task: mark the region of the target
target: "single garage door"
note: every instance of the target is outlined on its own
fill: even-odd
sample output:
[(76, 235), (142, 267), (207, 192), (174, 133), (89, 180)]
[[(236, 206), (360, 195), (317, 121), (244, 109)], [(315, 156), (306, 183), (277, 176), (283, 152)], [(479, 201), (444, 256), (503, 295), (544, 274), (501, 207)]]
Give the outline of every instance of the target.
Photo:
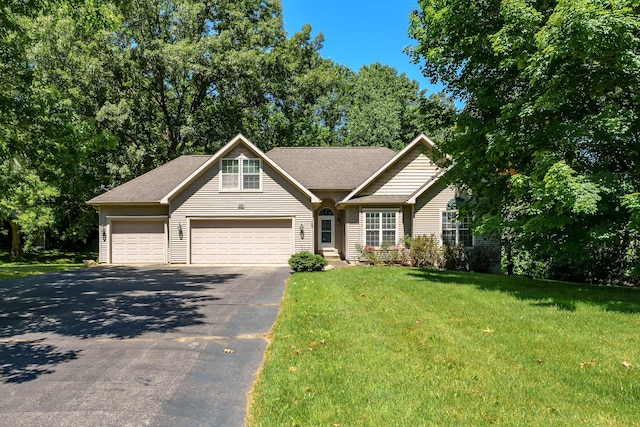
[(293, 243), (292, 223), (291, 219), (253, 219), (251, 220), (213, 220), (191, 221), (191, 262), (196, 264), (201, 263), (225, 264), (286, 263), (294, 250)]
[(165, 236), (165, 229), (163, 221), (112, 221), (111, 225), (112, 229), (111, 239), (112, 249), (111, 262), (119, 264), (126, 263), (166, 263), (166, 250), (167, 240)]

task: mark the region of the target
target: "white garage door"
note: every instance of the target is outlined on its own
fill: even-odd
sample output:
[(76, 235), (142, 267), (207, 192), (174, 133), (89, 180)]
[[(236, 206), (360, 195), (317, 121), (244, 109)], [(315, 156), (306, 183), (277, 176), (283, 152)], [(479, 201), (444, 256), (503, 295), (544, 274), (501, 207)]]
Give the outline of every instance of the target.
[(111, 234), (112, 254), (111, 262), (119, 264), (126, 263), (166, 263), (166, 242), (164, 221), (113, 221), (111, 224), (112, 230)]
[(191, 263), (229, 264), (286, 263), (293, 251), (293, 236), (290, 219), (262, 219), (258, 220), (223, 220), (191, 221)]

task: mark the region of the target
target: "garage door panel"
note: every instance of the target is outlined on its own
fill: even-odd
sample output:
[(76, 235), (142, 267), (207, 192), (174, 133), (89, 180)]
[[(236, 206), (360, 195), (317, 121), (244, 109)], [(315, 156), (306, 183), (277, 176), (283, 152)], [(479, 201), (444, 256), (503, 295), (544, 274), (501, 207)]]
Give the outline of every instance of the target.
[(292, 252), (292, 243), (293, 237), (290, 219), (263, 219), (258, 220), (227, 220), (191, 221), (191, 263), (234, 263), (241, 264), (264, 263), (286, 263)]
[(111, 225), (112, 229), (111, 238), (112, 256), (111, 263), (166, 263), (166, 242), (164, 221), (113, 221)]

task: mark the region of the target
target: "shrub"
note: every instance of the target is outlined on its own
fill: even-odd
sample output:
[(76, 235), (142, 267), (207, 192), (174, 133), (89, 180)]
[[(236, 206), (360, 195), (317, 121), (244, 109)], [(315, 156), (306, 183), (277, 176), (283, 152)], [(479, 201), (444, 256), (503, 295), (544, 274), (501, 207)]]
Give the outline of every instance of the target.
[(300, 252), (293, 255), (289, 258), (288, 262), (291, 268), (296, 272), (302, 272), (321, 271), (328, 263), (326, 259), (319, 255), (316, 255), (309, 252)]
[(379, 256), (378, 253), (373, 246), (362, 246), (356, 243), (356, 250), (358, 251), (360, 258), (360, 262), (364, 261), (373, 264), (380, 264), (382, 261)]
[(410, 245), (409, 257), (412, 266), (419, 268), (430, 269), (441, 269), (444, 263), (443, 251), (439, 244), (439, 240), (435, 235), (431, 234), (432, 235), (425, 235), (417, 236), (411, 240)]
[(469, 254), (467, 250), (461, 245), (443, 245), (442, 249), (443, 249), (445, 269), (450, 270), (465, 271), (469, 271)]
[(379, 264), (390, 265), (404, 264), (405, 260), (404, 251), (400, 248), (396, 246), (393, 246), (387, 243), (383, 243), (378, 250), (372, 246), (366, 246), (356, 245), (356, 249), (359, 253), (360, 261), (368, 262), (372, 264), (379, 265)]
[(472, 271), (482, 273), (499, 272), (500, 268), (500, 253), (498, 249), (492, 246), (481, 245), (473, 247), (469, 254), (469, 266)]
[(397, 246), (393, 246), (388, 243), (383, 243), (378, 251), (378, 255), (380, 262), (386, 265), (400, 264), (402, 260), (402, 256), (400, 250)]

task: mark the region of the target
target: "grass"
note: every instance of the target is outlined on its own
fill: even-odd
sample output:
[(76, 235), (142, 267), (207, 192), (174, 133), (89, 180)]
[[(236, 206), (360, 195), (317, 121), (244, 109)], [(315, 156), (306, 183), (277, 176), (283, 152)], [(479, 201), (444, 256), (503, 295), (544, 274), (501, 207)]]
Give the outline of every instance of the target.
[(22, 277), (33, 275), (79, 268), (83, 268), (83, 259), (95, 259), (97, 254), (89, 253), (66, 252), (54, 251), (46, 251), (34, 254), (26, 254), (24, 258), (14, 259), (9, 256), (8, 252), (0, 252), (0, 280)]
[(625, 426), (640, 425), (640, 290), (455, 272), (431, 272), (405, 268), (367, 267), (334, 270), (322, 273), (301, 273), (292, 275), (262, 371), (254, 387), (249, 415), (249, 426), (379, 426), (506, 425), (511, 426), (556, 425)]

